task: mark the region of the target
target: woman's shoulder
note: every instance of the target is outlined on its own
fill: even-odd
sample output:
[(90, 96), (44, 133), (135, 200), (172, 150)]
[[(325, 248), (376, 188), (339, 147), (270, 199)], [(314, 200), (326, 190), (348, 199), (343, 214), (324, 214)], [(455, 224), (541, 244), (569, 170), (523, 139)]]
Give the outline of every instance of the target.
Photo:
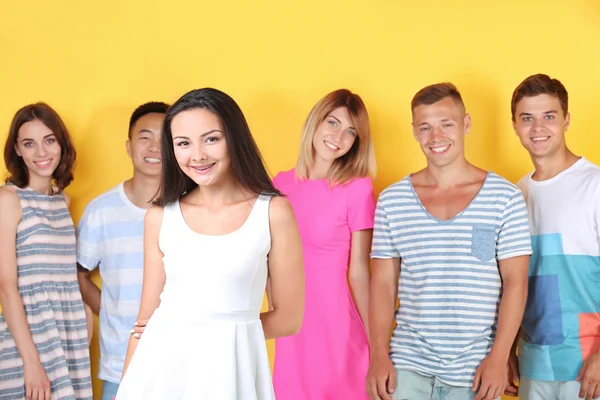
[(164, 208), (160, 206), (154, 205), (153, 205), (145, 212), (144, 223), (145, 225), (148, 224), (152, 226), (160, 225), (161, 224), (164, 212)]
[(295, 172), (295, 168), (292, 168), (292, 169), (280, 172), (274, 176), (273, 181), (276, 186), (283, 183), (292, 182), (295, 180), (296, 176)]
[(294, 218), (294, 212), (293, 208), (291, 204), (288, 200), (281, 196), (273, 196), (270, 200), (269, 209), (269, 213), (270, 221), (276, 223), (284, 223), (289, 220)]
[(21, 202), (19, 197), (16, 191), (12, 185), (5, 185), (0, 187), (0, 213), (6, 215), (15, 215), (20, 217), (22, 210)]
[(359, 192), (373, 192), (373, 179), (370, 177), (357, 177), (349, 180), (343, 185), (345, 189), (349, 191), (354, 193)]
[(20, 206), (20, 202), (19, 197), (15, 188), (13, 185), (7, 185), (0, 186), (0, 202), (2, 202), (2, 204), (19, 204)]

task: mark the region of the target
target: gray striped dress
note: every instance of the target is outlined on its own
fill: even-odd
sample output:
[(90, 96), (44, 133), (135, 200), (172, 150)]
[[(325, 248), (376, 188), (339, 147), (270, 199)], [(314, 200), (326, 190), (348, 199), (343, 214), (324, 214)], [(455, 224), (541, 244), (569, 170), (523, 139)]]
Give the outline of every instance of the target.
[[(63, 194), (43, 195), (29, 188), (22, 189), (10, 184), (19, 196), (23, 212), (17, 231), (16, 242), (18, 289), (22, 299), (31, 333), (43, 366), (51, 383), (52, 399), (92, 399), (92, 390), (88, 341), (84, 308), (77, 279), (76, 262), (76, 238), (73, 223)], [(0, 318), (0, 399), (23, 399), (25, 395), (23, 363), (2, 312)]]

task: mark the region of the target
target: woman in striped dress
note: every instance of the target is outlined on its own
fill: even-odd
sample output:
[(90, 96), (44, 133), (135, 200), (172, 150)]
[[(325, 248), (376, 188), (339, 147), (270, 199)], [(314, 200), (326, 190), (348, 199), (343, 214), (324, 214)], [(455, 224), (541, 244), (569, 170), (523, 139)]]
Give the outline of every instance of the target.
[(41, 102), (21, 108), (13, 118), (4, 152), (4, 158), (9, 174), (7, 185), (0, 188), (0, 303), (3, 309), (0, 315), (0, 399), (92, 399), (88, 338), (85, 313), (76, 275), (76, 253), (74, 228), (63, 191), (73, 178), (72, 169), (75, 159), (75, 152), (64, 124), (54, 110)]

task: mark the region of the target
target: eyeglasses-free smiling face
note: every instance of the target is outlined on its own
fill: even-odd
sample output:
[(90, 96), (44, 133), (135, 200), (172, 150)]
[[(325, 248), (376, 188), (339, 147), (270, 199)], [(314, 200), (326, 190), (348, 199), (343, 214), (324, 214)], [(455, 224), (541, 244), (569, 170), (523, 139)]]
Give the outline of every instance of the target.
[(200, 186), (207, 186), (215, 184), (231, 173), (231, 162), (223, 125), (217, 115), (205, 109), (192, 109), (176, 114), (171, 123), (171, 128), (175, 157), (179, 166), (184, 173)]
[(415, 108), (413, 112), (413, 133), (429, 163), (434, 166), (443, 167), (452, 163), (457, 159), (464, 155), (464, 145), (465, 135), (469, 132), (471, 124), (470, 116), (465, 114), (464, 110), (450, 97), (446, 97), (441, 100), (429, 105), (420, 105)]
[(523, 97), (517, 104), (515, 110), (515, 119), (513, 122), (513, 127), (522, 144), (532, 157), (541, 158), (550, 156), (556, 153), (560, 148), (564, 146), (565, 133), (568, 129), (570, 121), (570, 113), (564, 115), (558, 97), (547, 94), (540, 94), (540, 95), (529, 97)]
[(61, 160), (61, 147), (53, 131), (49, 128), (39, 119), (35, 119), (25, 123), (19, 128), (17, 140), (15, 147), (16, 154), (21, 157), (29, 172), (30, 179), (37, 177), (45, 179), (51, 179)]
[(127, 151), (132, 160), (135, 170), (147, 176), (159, 177), (161, 173), (161, 142), (162, 128), (165, 115), (160, 113), (149, 113), (138, 119), (132, 128), (131, 133), (131, 139), (127, 141)]
[(350, 115), (346, 107), (339, 107), (330, 112), (322, 122), (318, 125), (313, 138), (313, 146), (317, 156), (326, 161), (332, 162), (336, 159), (345, 155), (352, 147), (357, 137), (357, 133), (356, 129), (353, 125)]

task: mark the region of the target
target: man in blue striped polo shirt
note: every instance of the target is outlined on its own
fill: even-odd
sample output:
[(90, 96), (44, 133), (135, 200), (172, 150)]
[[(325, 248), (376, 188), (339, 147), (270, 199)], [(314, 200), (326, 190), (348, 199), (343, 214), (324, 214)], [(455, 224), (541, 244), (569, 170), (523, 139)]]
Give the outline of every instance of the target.
[[(465, 137), (471, 127), (471, 119), (455, 86), (447, 82), (422, 88), (412, 99), (413, 133), (427, 160), (427, 167), (386, 188), (379, 196), (376, 212), (372, 250), (373, 268), (370, 309), (371, 364), (366, 383), (371, 400), (435, 400), (499, 399), (507, 384), (507, 360), (521, 321), (527, 296), (528, 268), (531, 245), (527, 211), (521, 191), (517, 187), (495, 173), (482, 170), (467, 161), (464, 152)], [(397, 323), (390, 341), (397, 294), (400, 304), (395, 317)]]
[[(121, 377), (131, 330), (138, 314), (141, 298), (143, 270), (143, 223), (145, 214), (158, 190), (161, 172), (161, 145), (162, 127), (168, 104), (152, 102), (139, 106), (130, 118), (128, 139), (125, 146), (133, 164), (133, 177), (125, 181), (91, 201), (86, 208), (77, 228), (77, 250), (78, 276), (83, 299), (99, 317), (100, 361), (98, 377), (103, 381), (102, 400), (112, 400), (116, 394)], [(102, 281), (102, 292), (90, 278), (90, 272), (98, 267)]]

